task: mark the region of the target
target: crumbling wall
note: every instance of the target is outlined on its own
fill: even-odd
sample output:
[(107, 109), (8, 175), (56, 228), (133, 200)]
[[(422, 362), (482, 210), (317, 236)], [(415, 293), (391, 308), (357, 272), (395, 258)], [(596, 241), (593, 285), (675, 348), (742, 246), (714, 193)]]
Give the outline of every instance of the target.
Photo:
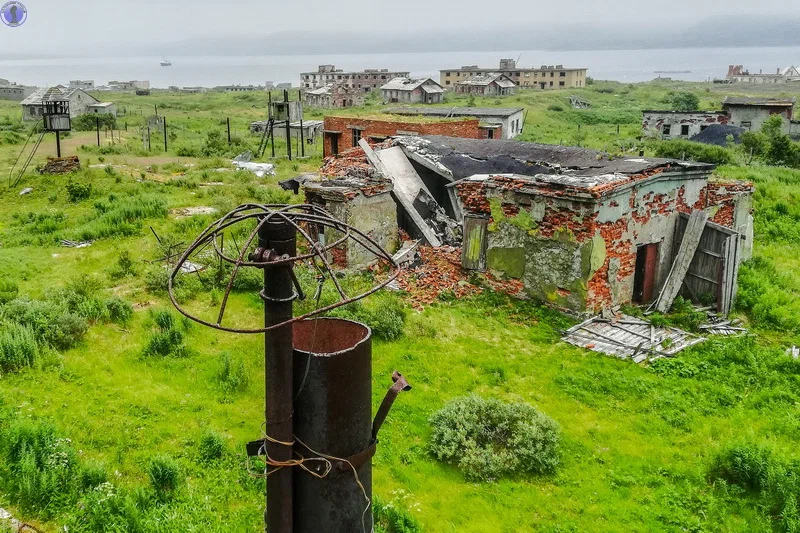
[[(304, 189), (307, 203), (322, 207), (337, 219), (357, 229), (372, 239), (382, 248), (392, 253), (398, 249), (399, 237), (396, 205), (391, 196), (391, 187), (385, 187), (379, 192), (368, 188), (365, 192), (357, 189), (332, 191), (312, 184)], [(352, 240), (348, 240), (329, 252), (329, 259), (336, 267), (350, 269), (362, 269), (376, 261), (375, 254)], [(325, 232), (325, 243), (329, 244), (341, 238), (343, 233), (326, 227)]]
[(748, 260), (752, 255), (754, 232), (752, 215), (754, 186), (751, 182), (735, 181), (709, 181), (706, 189), (705, 208), (709, 214), (709, 219), (713, 222), (732, 229), (743, 235), (741, 254), (742, 260)]
[[(728, 124), (730, 118), (726, 112), (722, 111), (675, 112), (671, 111), (643, 111), (642, 131), (645, 136), (669, 139), (676, 138), (688, 138), (700, 133), (704, 127), (714, 124)], [(688, 126), (688, 134), (682, 134), (682, 126)], [(669, 133), (665, 132), (664, 126), (669, 126)]]
[[(453, 119), (434, 122), (408, 122), (372, 119), (366, 118), (329, 116), (324, 119), (324, 132), (341, 132), (338, 136), (338, 152), (354, 147), (352, 130), (357, 129), (361, 131), (361, 138), (377, 137), (382, 138), (405, 134), (433, 135), (479, 139), (483, 136), (478, 119), (471, 119), (457, 120)], [(323, 146), (324, 156), (332, 155), (332, 149), (330, 135), (325, 135)]]
[(752, 204), (752, 187), (748, 184), (708, 184), (706, 174), (698, 173), (682, 177), (661, 176), (655, 179), (637, 181), (610, 191), (598, 198), (586, 198), (579, 201), (562, 196), (562, 191), (542, 187), (539, 194), (531, 194), (529, 182), (498, 176), (486, 181), (464, 181), (457, 186), (458, 196), (466, 212), (490, 215), (486, 266), (498, 275), (521, 280), (528, 294), (558, 307), (578, 312), (592, 312), (632, 301), (638, 245), (659, 243), (656, 289), (660, 288), (667, 276), (671, 265), (675, 224), (679, 213), (700, 209), (716, 210), (715, 221), (737, 230), (737, 219), (746, 225)]

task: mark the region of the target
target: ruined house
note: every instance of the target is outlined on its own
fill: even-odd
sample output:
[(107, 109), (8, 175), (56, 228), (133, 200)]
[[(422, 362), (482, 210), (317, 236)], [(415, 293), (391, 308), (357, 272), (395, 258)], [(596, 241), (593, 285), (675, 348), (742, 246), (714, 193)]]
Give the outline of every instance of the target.
[(363, 105), (364, 101), (364, 93), (344, 84), (330, 84), (318, 88), (306, 90), (303, 92), (305, 102), (309, 107), (328, 108), (343, 108)]
[(492, 96), (505, 96), (515, 94), (517, 85), (514, 81), (504, 74), (493, 72), (495, 73), (477, 74), (460, 81), (457, 81), (455, 85), (455, 92), (458, 94), (469, 94), (489, 97)]
[(467, 117), (473, 117), (479, 119), (481, 129), (485, 131), (481, 138), (498, 139), (512, 139), (522, 133), (525, 116), (525, 108), (489, 108), (467, 107), (410, 107), (404, 106), (387, 109), (383, 111), (388, 114), (411, 116), (448, 118)]
[(433, 104), (442, 102), (443, 94), (444, 90), (442, 86), (431, 78), (415, 78), (399, 77), (393, 79), (381, 87), (381, 93), (384, 102), (401, 103), (416, 103)]
[(648, 303), (655, 299), (665, 283), (687, 227), (687, 214), (701, 210), (710, 214), (681, 290), (686, 296), (698, 300), (715, 300), (720, 310), (727, 313), (734, 298), (736, 272), (741, 261), (750, 256), (752, 248), (752, 184), (739, 182), (722, 182), (710, 179), (713, 165), (652, 158), (613, 158), (593, 150), (510, 141), (491, 141), (437, 137), (399, 137), (395, 140), (426, 182), (438, 181), (446, 185), (431, 188), (431, 193), (464, 224), (464, 265), (469, 268), (487, 268), (499, 276), (521, 280), (528, 294), (560, 308), (586, 314), (629, 302)]
[(642, 133), (647, 136), (668, 139), (680, 138), (689, 139), (699, 134), (711, 125), (727, 125), (751, 131), (758, 131), (767, 119), (773, 115), (780, 115), (783, 120), (782, 132), (791, 135), (800, 135), (800, 122), (796, 121), (793, 114), (795, 98), (725, 97), (721, 111), (682, 111), (660, 110), (643, 110)]
[(485, 130), (478, 119), (474, 118), (402, 117), (393, 117), (387, 114), (378, 118), (343, 115), (345, 116), (328, 116), (324, 117), (323, 136), (323, 153), (326, 157), (336, 155), (349, 149), (358, 146), (358, 141), (363, 138), (371, 142), (380, 142), (397, 135), (443, 135), (457, 137), (481, 138), (486, 136)]
[[(392, 198), (393, 185), (391, 181), (376, 175), (372, 169), (366, 169), (362, 172), (353, 172), (345, 176), (316, 181), (305, 181), (302, 186), (306, 203), (325, 209), (337, 219), (364, 233), (385, 250), (392, 253), (397, 249), (399, 240), (396, 204)], [(375, 253), (352, 240), (348, 239), (331, 250), (330, 254), (332, 263), (340, 268), (355, 269), (364, 268), (375, 261)], [(318, 242), (325, 244), (333, 243), (342, 237), (343, 233), (330, 228), (323, 228), (323, 234), (316, 235)]]
[[(93, 106), (98, 106), (101, 102), (81, 89), (67, 89), (62, 86), (43, 88), (37, 90), (31, 94), (21, 102), (23, 118), (26, 121), (36, 121), (40, 120), (44, 112), (44, 102), (56, 100), (68, 100), (70, 115), (73, 118), (84, 114), (88, 112), (92, 112)], [(113, 106), (110, 102), (105, 104)]]
[(702, 132), (711, 125), (727, 125), (730, 119), (725, 111), (682, 111), (660, 110), (643, 110), (642, 133), (649, 137), (658, 137), (666, 140), (679, 138), (688, 139)]

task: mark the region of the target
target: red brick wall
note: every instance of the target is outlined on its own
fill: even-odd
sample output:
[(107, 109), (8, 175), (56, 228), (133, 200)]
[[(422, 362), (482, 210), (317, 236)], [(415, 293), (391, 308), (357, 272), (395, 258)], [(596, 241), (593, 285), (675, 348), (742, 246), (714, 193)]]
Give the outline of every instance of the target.
[[(397, 135), (399, 131), (414, 132), (420, 135), (436, 135), (467, 138), (481, 138), (485, 136), (485, 132), (479, 128), (479, 120), (471, 119), (456, 121), (428, 122), (424, 123), (402, 122), (349, 117), (325, 117), (323, 130), (328, 131), (340, 131), (338, 146), (338, 152), (354, 147), (352, 129), (347, 126), (357, 126), (362, 128), (362, 137), (376, 136), (387, 137)], [(325, 157), (332, 155), (330, 134), (325, 134), (323, 146)]]

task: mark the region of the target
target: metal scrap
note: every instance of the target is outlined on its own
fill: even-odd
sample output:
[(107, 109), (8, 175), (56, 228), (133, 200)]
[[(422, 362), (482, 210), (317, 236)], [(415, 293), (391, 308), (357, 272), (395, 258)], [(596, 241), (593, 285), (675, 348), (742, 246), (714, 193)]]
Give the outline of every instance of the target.
[(611, 319), (595, 316), (565, 331), (562, 340), (574, 345), (623, 359), (630, 359), (637, 363), (656, 360), (665, 357), (671, 357), (687, 347), (707, 340), (703, 337), (697, 336), (677, 328), (665, 327), (658, 327), (645, 320), (623, 314)]
[(92, 245), (92, 241), (79, 241), (79, 242), (63, 239), (60, 244), (65, 247), (78, 248), (83, 248), (88, 247)]

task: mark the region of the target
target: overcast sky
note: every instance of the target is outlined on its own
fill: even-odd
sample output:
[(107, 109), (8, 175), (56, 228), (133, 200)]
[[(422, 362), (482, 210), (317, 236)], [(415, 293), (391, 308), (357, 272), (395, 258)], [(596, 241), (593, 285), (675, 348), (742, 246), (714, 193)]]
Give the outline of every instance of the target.
[(800, 16), (800, 3), (783, 0), (635, 0), (562, 0), (545, 2), (526, 0), (450, 0), (407, 0), (400, 2), (365, 0), (284, 0), (279, 2), (260, 0), (229, 0), (222, 2), (203, 0), (22, 0), (28, 10), (28, 19), (22, 27), (12, 28), (0, 25), (0, 54), (7, 55), (54, 52), (67, 53), (92, 48), (101, 56), (108, 46), (128, 43), (155, 44), (207, 37), (265, 36), (280, 30), (329, 31), (337, 26), (357, 31), (361, 28), (377, 31), (429, 30), (435, 28), (480, 28), (486, 31), (486, 39), (502, 39), (502, 26), (529, 24), (532, 32), (554, 24), (632, 24), (631, 28), (656, 30), (658, 21), (682, 21), (688, 26), (710, 16), (757, 14), (761, 15)]

